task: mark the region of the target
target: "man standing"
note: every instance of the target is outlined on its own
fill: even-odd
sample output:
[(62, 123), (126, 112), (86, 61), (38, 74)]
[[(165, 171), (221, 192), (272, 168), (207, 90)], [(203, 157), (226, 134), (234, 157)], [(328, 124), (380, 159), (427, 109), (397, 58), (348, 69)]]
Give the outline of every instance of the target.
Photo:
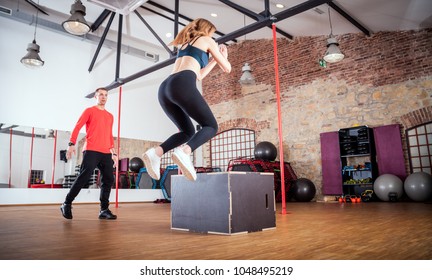
[(88, 108), (83, 112), (71, 134), (69, 145), (66, 155), (67, 159), (70, 159), (72, 155), (76, 153), (75, 145), (79, 133), (82, 127), (86, 124), (86, 141), (83, 148), (83, 159), (81, 164), (80, 173), (72, 185), (70, 190), (66, 197), (64, 202), (60, 208), (64, 218), (68, 219), (72, 219), (72, 202), (89, 180), (96, 166), (100, 171), (101, 177), (100, 203), (101, 209), (99, 215), (99, 219), (115, 219), (118, 217), (109, 210), (109, 198), (114, 179), (113, 170), (117, 163), (117, 157), (114, 147), (114, 139), (112, 134), (113, 120), (113, 115), (104, 109), (107, 101), (108, 93), (107, 89), (103, 88), (96, 89), (95, 97), (97, 101), (97, 105)]

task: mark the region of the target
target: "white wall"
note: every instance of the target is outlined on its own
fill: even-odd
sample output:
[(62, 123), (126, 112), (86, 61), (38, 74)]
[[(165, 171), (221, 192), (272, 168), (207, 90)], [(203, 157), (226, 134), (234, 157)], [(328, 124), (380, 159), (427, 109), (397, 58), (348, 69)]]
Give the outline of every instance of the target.
[[(84, 96), (92, 92), (96, 87), (109, 85), (115, 78), (116, 51), (102, 48), (92, 73), (87, 71), (97, 47), (95, 44), (38, 27), (36, 36), (36, 40), (41, 49), (40, 55), (45, 64), (42, 68), (34, 70), (26, 68), (19, 61), (26, 53), (27, 44), (33, 40), (34, 26), (30, 26), (11, 19), (0, 17), (0, 122), (33, 127), (48, 128), (68, 131), (72, 130), (79, 116), (85, 108), (95, 104), (95, 99), (88, 99)], [(160, 108), (157, 99), (157, 91), (161, 81), (173, 70), (171, 65), (153, 73), (135, 80), (123, 86), (121, 117), (121, 137), (159, 141), (164, 139), (176, 130)], [(153, 65), (153, 62), (122, 53), (121, 60), (120, 77), (127, 77)], [(114, 114), (116, 124), (118, 119), (118, 96), (119, 88), (110, 91), (107, 109)], [(160, 47), (160, 62), (168, 58), (166, 51)], [(117, 136), (117, 124), (112, 130)]]

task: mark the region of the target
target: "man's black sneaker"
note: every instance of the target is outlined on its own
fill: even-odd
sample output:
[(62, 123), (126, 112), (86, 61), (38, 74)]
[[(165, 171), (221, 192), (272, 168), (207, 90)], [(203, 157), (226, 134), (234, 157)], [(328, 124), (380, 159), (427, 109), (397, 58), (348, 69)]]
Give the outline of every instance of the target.
[(71, 204), (67, 204), (63, 203), (60, 208), (62, 214), (64, 218), (68, 219), (72, 219), (73, 218), (72, 215), (72, 209), (71, 211), (72, 207)]
[(117, 216), (112, 213), (109, 209), (105, 209), (107, 210), (101, 210), (99, 215), (99, 219), (106, 219), (108, 220), (113, 219), (117, 219)]

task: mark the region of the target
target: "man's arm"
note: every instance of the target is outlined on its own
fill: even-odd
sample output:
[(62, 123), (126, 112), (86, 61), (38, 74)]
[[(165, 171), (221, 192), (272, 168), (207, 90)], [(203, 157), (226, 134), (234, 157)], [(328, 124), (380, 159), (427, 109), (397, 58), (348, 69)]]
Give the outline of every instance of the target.
[(72, 154), (76, 154), (76, 150), (75, 146), (78, 135), (81, 129), (86, 123), (88, 121), (89, 115), (88, 109), (86, 109), (82, 114), (78, 120), (71, 134), (69, 145), (66, 155), (66, 158), (69, 159), (71, 158)]
[(76, 141), (79, 133), (81, 129), (87, 122), (89, 118), (89, 109), (86, 109), (82, 114), (78, 120), (71, 134), (70, 141), (71, 142), (76, 145)]

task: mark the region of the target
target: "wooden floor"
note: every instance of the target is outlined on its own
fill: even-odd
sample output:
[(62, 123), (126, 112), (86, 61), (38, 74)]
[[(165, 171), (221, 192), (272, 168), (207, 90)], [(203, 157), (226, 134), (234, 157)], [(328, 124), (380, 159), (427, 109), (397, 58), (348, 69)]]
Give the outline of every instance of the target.
[(203, 234), (174, 230), (170, 229), (170, 204), (138, 203), (120, 204), (118, 208), (111, 206), (114, 213), (120, 217), (115, 221), (97, 220), (98, 204), (74, 204), (73, 208), (74, 220), (66, 220), (60, 215), (59, 205), (15, 206), (0, 206), (0, 260), (90, 260), (112, 259), (117, 260), (195, 260), (275, 260), (280, 259), (303, 260), (360, 260), (383, 259), (391, 260), (432, 259), (432, 204), (401, 202), (397, 203), (383, 202), (375, 202), (354, 204), (322, 203), (318, 202), (298, 203), (288, 202), (286, 215), (282, 215), (279, 203), (276, 215), (276, 229), (237, 235), (225, 235)]

